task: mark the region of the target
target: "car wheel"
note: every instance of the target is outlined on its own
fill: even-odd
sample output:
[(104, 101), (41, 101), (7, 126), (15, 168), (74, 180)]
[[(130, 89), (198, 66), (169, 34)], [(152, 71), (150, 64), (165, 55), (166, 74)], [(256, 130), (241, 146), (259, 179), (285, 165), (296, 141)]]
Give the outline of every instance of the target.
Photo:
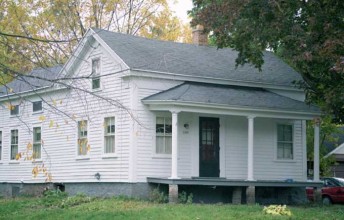
[(331, 205), (332, 203), (331, 199), (330, 198), (326, 196), (327, 197), (323, 197), (322, 200), (322, 204), (325, 205)]

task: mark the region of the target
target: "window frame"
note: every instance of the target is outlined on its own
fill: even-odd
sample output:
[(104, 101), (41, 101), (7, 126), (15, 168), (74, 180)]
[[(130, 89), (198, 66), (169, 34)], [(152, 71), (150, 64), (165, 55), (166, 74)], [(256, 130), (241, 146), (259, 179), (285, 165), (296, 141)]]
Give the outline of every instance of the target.
[[(10, 129), (10, 140), (9, 144), (10, 142), (10, 147), (9, 151), (10, 151), (9, 157), (10, 161), (17, 161), (16, 158), (16, 156), (15, 156), (13, 160), (12, 158), (12, 145), (17, 145), (17, 151), (16, 155), (19, 153), (19, 129)], [(12, 144), (12, 131), (16, 131), (15, 130), (17, 131), (17, 142), (16, 144)]]
[[(164, 157), (171, 158), (172, 152), (172, 115), (166, 114), (156, 114), (154, 123), (155, 121), (154, 128), (155, 126), (154, 133), (155, 140), (154, 143), (154, 155), (157, 157)], [(171, 133), (167, 135), (166, 136), (165, 129), (164, 130), (164, 134), (160, 134), (156, 132), (157, 128), (156, 129), (157, 123), (158, 118), (164, 118), (164, 129), (166, 125), (166, 118), (170, 119), (171, 123)], [(157, 137), (164, 137), (163, 144), (164, 142), (164, 147), (165, 151), (162, 153), (158, 153), (157, 150), (158, 145), (157, 144)], [(171, 153), (167, 153), (166, 150), (166, 137), (171, 137)]]
[[(11, 117), (16, 117), (20, 115), (20, 104), (16, 104), (12, 105), (11, 103), (10, 116)], [(12, 114), (12, 106), (14, 106), (18, 108), (18, 113), (16, 114)]]
[[(277, 124), (276, 122), (275, 131), (276, 132), (275, 139), (275, 145), (276, 143), (275, 152), (275, 161), (284, 162), (294, 162), (295, 160), (295, 126), (293, 122), (278, 122)], [(289, 143), (291, 144), (292, 158), (284, 158), (286, 157), (280, 158), (278, 156), (278, 146), (279, 142)], [(290, 138), (293, 140), (289, 141), (279, 141), (278, 138), (278, 127), (281, 126), (291, 126), (292, 131), (291, 132), (292, 137)]]
[[(101, 90), (101, 81), (100, 77), (101, 69), (101, 58), (99, 57), (95, 58), (94, 57), (91, 61), (91, 86), (92, 90)], [(95, 69), (95, 74), (93, 70), (95, 60), (96, 61), (98, 61), (98, 68)], [(94, 88), (94, 81), (97, 80), (98, 80), (99, 86), (96, 88)]]
[[(38, 100), (36, 101), (32, 101), (32, 113), (34, 114), (38, 113), (42, 113), (43, 111), (43, 104), (42, 100)], [(39, 110), (34, 111), (34, 103), (38, 103), (39, 101), (41, 104), (41, 109)]]
[[(32, 156), (33, 160), (37, 161), (42, 160), (42, 127), (40, 126), (34, 126), (32, 129)], [(35, 144), (39, 144), (40, 146), (40, 156), (39, 158), (35, 158), (34, 155)], [(36, 128), (40, 128), (40, 140), (39, 142), (35, 142), (35, 130)]]
[[(84, 119), (82, 120), (78, 120), (76, 123), (76, 155), (77, 159), (81, 159), (88, 158), (89, 156), (89, 152), (87, 151), (87, 147), (89, 143), (89, 120)], [(85, 146), (86, 153), (84, 154), (79, 154), (79, 148), (80, 144), (79, 143), (80, 137), (79, 124), (84, 121), (86, 121), (87, 125), (86, 126), (86, 148)], [(85, 139), (85, 137), (81, 138), (84, 139)]]
[[(116, 157), (118, 156), (117, 151), (116, 145), (117, 146), (118, 146), (117, 143), (117, 117), (112, 115), (108, 115), (103, 118), (103, 136), (102, 145), (103, 151), (102, 149), (103, 154), (102, 156), (103, 158)], [(113, 136), (114, 138), (114, 152), (106, 153), (106, 148), (105, 150), (106, 144), (106, 136)], [(115, 132), (110, 135), (107, 135), (106, 132), (106, 119), (108, 119), (109, 118), (113, 118), (114, 120), (114, 127), (115, 125), (114, 131)]]

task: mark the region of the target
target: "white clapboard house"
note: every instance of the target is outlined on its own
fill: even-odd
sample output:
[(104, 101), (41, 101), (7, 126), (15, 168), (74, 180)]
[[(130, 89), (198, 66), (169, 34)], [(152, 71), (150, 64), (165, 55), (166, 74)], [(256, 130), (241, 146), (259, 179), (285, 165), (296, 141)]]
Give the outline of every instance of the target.
[[(44, 187), (46, 178), (40, 171), (35, 178), (32, 171), (43, 166), (52, 174), (51, 186), (57, 186), (71, 194), (81, 192), (97, 196), (126, 195), (136, 197), (147, 197), (153, 186), (169, 192), (170, 200), (174, 201), (178, 192), (185, 191), (194, 193), (194, 201), (206, 201), (206, 197), (222, 198), (226, 201), (235, 203), (287, 198), (289, 202), (305, 197), (304, 188), (308, 186), (319, 187), (319, 126), (315, 126), (315, 155), (314, 180), (307, 180), (306, 120), (315, 120), (321, 115), (318, 108), (304, 103), (305, 93), (292, 82), (302, 80), (301, 76), (271, 52), (264, 53), (265, 62), (261, 72), (248, 65), (235, 67), (236, 52), (230, 49), (220, 49), (200, 44), (204, 36), (201, 30), (194, 30), (194, 44), (187, 44), (155, 40), (90, 28), (65, 65), (34, 70), (27, 76), (22, 76), (0, 89), (0, 193), (4, 196), (37, 193)], [(33, 159), (26, 160), (25, 152), (33, 154)], [(20, 152), (23, 156), (17, 161), (16, 157)]]

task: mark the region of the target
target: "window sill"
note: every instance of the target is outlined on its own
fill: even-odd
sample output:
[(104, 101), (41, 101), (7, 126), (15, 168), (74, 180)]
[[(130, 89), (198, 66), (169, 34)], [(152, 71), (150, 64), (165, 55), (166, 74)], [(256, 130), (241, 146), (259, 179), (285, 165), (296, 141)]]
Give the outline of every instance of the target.
[(93, 94), (94, 93), (97, 93), (102, 91), (102, 88), (97, 88), (99, 89), (92, 89)]
[(44, 161), (41, 159), (34, 159), (33, 158), (32, 163), (42, 163)]
[(42, 110), (40, 111), (32, 112), (32, 115), (36, 115), (44, 113), (44, 111)]
[(90, 157), (87, 155), (83, 156), (78, 156), (77, 155), (76, 160), (90, 160)]
[(153, 154), (152, 158), (155, 159), (171, 159), (172, 158), (171, 154)]
[(283, 163), (295, 163), (297, 162), (293, 159), (275, 159), (274, 162)]
[(118, 158), (118, 155), (114, 153), (110, 153), (112, 154), (103, 154), (102, 157), (104, 159), (113, 159)]
[(19, 113), (18, 115), (11, 115), (8, 117), (12, 118), (16, 118), (20, 117)]
[(15, 160), (11, 160), (10, 159), (9, 164), (19, 164), (20, 162)]

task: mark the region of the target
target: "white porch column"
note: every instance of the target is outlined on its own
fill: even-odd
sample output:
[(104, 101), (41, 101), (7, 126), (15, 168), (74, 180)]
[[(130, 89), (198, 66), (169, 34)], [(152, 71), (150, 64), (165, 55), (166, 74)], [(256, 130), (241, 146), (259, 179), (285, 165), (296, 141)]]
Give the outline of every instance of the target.
[(313, 173), (314, 173), (313, 180), (315, 181), (319, 181), (319, 165), (320, 167), (319, 158), (319, 138), (320, 128), (319, 130), (320, 121), (319, 119), (315, 119), (314, 128), (314, 166), (313, 164), (314, 168)]
[(254, 160), (253, 162), (254, 156), (253, 158), (254, 136), (254, 118), (255, 117), (251, 116), (246, 117), (248, 118), (248, 165), (247, 180), (254, 180), (253, 173), (253, 166)]
[(171, 179), (177, 179), (178, 177), (178, 115), (179, 111), (171, 111), (172, 115), (172, 162)]

